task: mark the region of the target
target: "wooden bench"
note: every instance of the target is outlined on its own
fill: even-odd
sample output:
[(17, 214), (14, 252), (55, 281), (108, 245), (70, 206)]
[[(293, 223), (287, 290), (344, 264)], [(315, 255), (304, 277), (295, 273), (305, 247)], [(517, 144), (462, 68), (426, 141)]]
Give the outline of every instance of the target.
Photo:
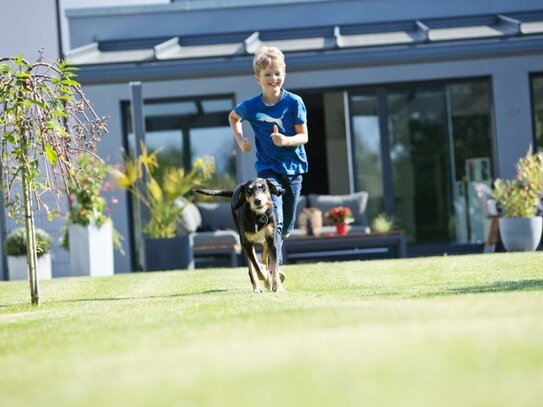
[(393, 258), (401, 258), (406, 257), (407, 253), (404, 230), (394, 230), (386, 233), (350, 233), (346, 235), (331, 234), (316, 236), (293, 236), (285, 239), (284, 244), (285, 255), (288, 262), (319, 260), (360, 259), (374, 256)]

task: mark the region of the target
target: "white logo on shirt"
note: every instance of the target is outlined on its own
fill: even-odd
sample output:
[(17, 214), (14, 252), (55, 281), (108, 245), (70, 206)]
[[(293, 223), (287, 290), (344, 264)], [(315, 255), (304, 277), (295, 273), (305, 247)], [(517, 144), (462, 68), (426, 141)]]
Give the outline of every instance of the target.
[(263, 121), (268, 123), (272, 123), (277, 124), (284, 132), (283, 122), (282, 124), (282, 119), (287, 111), (286, 109), (281, 116), (280, 118), (274, 118), (266, 114), (262, 113), (256, 113), (256, 119), (259, 121)]

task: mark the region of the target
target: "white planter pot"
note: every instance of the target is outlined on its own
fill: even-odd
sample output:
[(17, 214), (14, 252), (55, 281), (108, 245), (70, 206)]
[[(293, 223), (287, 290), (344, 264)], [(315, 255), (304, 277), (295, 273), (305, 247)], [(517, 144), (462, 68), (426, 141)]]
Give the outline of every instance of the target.
[[(28, 280), (28, 275), (27, 256), (7, 256), (9, 276), (9, 280)], [(37, 262), (38, 280), (52, 279), (52, 267), (51, 254), (47, 253), (37, 258)]]
[(114, 274), (113, 241), (113, 228), (110, 220), (100, 227), (93, 225), (86, 226), (76, 225), (70, 225), (68, 233), (69, 235), (69, 244), (71, 275), (78, 276), (110, 276)]
[(526, 218), (499, 218), (499, 228), (500, 234), (504, 247), (508, 252), (517, 251), (532, 251), (536, 250), (540, 242), (542, 236), (543, 222), (543, 218), (539, 216), (538, 217)]

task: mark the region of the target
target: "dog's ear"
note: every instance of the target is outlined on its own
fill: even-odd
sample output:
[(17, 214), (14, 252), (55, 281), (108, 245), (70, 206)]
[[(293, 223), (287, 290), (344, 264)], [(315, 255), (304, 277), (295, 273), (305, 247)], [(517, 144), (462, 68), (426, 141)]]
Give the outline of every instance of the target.
[(232, 198), (232, 206), (234, 210), (238, 209), (244, 204), (246, 200), (246, 196), (245, 191), (247, 183), (243, 184), (241, 184), (237, 186), (233, 193)]
[(267, 178), (266, 181), (267, 184), (271, 194), (273, 194), (279, 196), (283, 195), (285, 192), (285, 190), (283, 188), (279, 187), (275, 184), (273, 179), (269, 178)]

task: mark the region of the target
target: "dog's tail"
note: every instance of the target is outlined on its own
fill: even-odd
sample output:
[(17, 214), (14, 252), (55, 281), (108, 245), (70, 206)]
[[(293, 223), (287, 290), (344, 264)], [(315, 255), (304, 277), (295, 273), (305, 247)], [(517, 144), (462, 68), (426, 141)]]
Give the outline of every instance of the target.
[(216, 190), (198, 189), (194, 189), (194, 191), (202, 194), (211, 196), (232, 197), (233, 195), (233, 191), (229, 190)]

